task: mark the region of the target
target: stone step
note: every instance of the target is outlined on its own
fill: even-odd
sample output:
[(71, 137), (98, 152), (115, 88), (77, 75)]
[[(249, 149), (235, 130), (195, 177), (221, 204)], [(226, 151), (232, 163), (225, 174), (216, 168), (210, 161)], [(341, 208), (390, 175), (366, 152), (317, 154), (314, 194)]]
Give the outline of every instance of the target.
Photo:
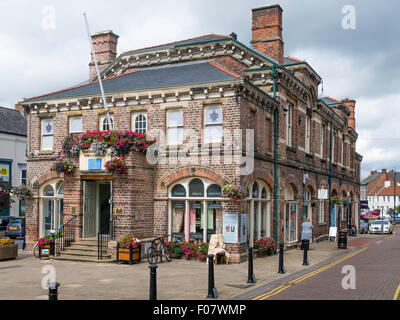
[(98, 260), (97, 257), (83, 256), (66, 255), (62, 255), (60, 256), (54, 257), (50, 257), (50, 259), (59, 260), (71, 261), (82, 262), (87, 262), (106, 263), (111, 263), (117, 261), (108, 257), (104, 257), (103, 260)]
[[(61, 256), (67, 255), (82, 256), (96, 257), (98, 256), (98, 252), (97, 251), (93, 251), (75, 250), (68, 250), (68, 249), (62, 252), (61, 251)], [(106, 252), (103, 252), (103, 257), (111, 257), (111, 255)]]
[[(97, 252), (98, 249), (96, 244), (96, 246), (90, 246), (75, 244), (72, 245), (64, 248), (65, 251), (69, 250), (73, 250), (90, 251)], [(106, 251), (104, 246), (103, 252), (104, 251)]]

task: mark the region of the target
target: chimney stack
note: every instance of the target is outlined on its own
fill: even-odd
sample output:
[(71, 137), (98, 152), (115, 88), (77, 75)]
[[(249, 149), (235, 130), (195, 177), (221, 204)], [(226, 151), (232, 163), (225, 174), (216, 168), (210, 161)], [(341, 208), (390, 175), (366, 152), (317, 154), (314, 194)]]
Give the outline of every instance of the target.
[(355, 104), (356, 104), (355, 100), (349, 99), (345, 99), (340, 102), (342, 102), (348, 107), (350, 111), (350, 115), (348, 119), (348, 125), (355, 130), (356, 123), (355, 120)]
[(255, 49), (278, 62), (279, 64), (284, 65), (284, 43), (282, 39), (282, 8), (278, 5), (273, 5), (264, 7), (252, 9), (252, 39), (251, 43)]
[[(96, 57), (100, 73), (110, 65), (110, 63), (116, 59), (117, 53), (117, 44), (119, 36), (114, 33), (110, 30), (96, 33), (91, 36)], [(97, 77), (94, 61), (92, 53), (91, 54), (91, 61), (89, 64), (89, 80), (92, 80)]]
[(387, 169), (382, 169), (382, 173), (387, 173)]

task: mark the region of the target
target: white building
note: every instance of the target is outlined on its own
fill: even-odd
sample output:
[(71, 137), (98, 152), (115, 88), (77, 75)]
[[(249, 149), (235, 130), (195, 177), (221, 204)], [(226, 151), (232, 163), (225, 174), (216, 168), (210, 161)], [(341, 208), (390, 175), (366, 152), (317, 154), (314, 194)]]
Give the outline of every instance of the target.
[[(27, 122), (25, 114), (21, 111), (8, 108), (0, 107), (0, 178), (1, 183), (11, 183), (12, 187), (27, 183), (26, 182), (26, 162), (27, 126)], [(16, 198), (12, 198), (16, 201), (11, 204), (11, 208), (0, 211), (0, 216), (21, 216), (25, 215), (25, 201), (20, 201)]]
[(374, 210), (379, 209), (382, 211), (386, 211), (390, 209), (394, 209), (394, 207), (400, 205), (400, 185), (397, 181), (397, 186), (391, 185), (390, 180), (386, 180), (383, 187), (377, 187), (372, 190), (368, 195), (368, 202), (370, 210)]

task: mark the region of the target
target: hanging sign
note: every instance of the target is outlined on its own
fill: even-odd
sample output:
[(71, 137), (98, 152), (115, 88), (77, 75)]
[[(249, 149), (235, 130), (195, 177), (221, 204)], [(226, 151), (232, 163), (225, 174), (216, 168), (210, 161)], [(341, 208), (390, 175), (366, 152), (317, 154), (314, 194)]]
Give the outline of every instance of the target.
[(238, 221), (238, 217), (240, 217), (236, 214), (223, 214), (223, 232), (224, 242), (227, 243), (238, 243), (238, 231), (239, 233), (238, 226), (239, 226)]
[(247, 213), (242, 213), (240, 216), (240, 221), (241, 219), (240, 226), (240, 243), (243, 243), (247, 241)]
[(10, 180), (10, 164), (1, 163), (0, 166), (0, 181), (7, 182), (11, 181)]
[(182, 209), (186, 208), (185, 207), (185, 202), (173, 202), (172, 204), (173, 208)]
[(220, 202), (216, 202), (214, 203), (207, 203), (207, 208), (210, 209), (221, 209), (221, 204)]
[(204, 206), (200, 203), (191, 203), (190, 206), (190, 208), (197, 209), (202, 209), (203, 207)]
[(318, 199), (321, 200), (327, 200), (328, 198), (328, 190), (326, 189), (319, 189), (318, 192)]

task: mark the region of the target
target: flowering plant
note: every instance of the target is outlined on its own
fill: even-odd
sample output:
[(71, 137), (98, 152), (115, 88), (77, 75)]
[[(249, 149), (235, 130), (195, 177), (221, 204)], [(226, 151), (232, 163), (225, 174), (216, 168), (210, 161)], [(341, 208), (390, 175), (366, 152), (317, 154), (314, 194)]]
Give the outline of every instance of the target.
[(182, 242), (181, 245), (182, 250), (184, 255), (186, 259), (189, 259), (198, 256), (198, 244), (193, 242), (189, 242), (191, 241), (187, 242)]
[(51, 238), (47, 235), (45, 235), (45, 236), (41, 238), (38, 240), (38, 244), (39, 246), (46, 245), (50, 244), (51, 240)]
[(109, 161), (107, 161), (105, 165), (106, 171), (111, 173), (117, 171), (121, 174), (126, 173), (127, 171), (127, 167), (126, 165), (123, 157), (119, 157), (121, 158), (114, 158)]
[(0, 239), (0, 246), (5, 245), (15, 244), (13, 243), (15, 242), (11, 239)]
[(61, 152), (65, 155), (72, 156), (78, 156), (80, 150), (92, 147), (94, 151), (99, 154), (105, 153), (105, 149), (111, 148), (113, 156), (122, 156), (132, 151), (136, 151), (145, 154), (147, 150), (148, 146), (156, 142), (156, 139), (147, 140), (146, 134), (135, 132), (129, 130), (121, 131), (105, 131), (93, 130), (79, 135), (71, 134), (69, 136), (65, 137), (62, 143), (62, 148)]
[(341, 202), (340, 198), (338, 197), (340, 196), (335, 196), (331, 198), (331, 199), (332, 204), (340, 204)]
[(344, 197), (344, 199), (343, 197), (341, 201), (342, 203), (344, 205), (348, 204), (349, 200), (349, 198), (348, 197)]
[(32, 196), (32, 192), (30, 188), (25, 185), (22, 185), (12, 188), (10, 196), (16, 196), (19, 200), (23, 200)]
[(237, 203), (244, 199), (245, 198), (245, 194), (243, 191), (241, 186), (235, 186), (231, 184), (228, 184), (224, 186), (223, 185), (222, 192), (225, 196), (229, 198), (233, 201)]
[(59, 173), (63, 172), (67, 174), (69, 174), (73, 172), (75, 168), (75, 167), (72, 163), (67, 160), (63, 160), (63, 158), (61, 157), (59, 157), (57, 158), (58, 162), (54, 163), (51, 169), (53, 171), (55, 171)]
[(198, 245), (198, 256), (199, 260), (204, 261), (206, 261), (208, 253), (208, 243), (202, 242)]
[(130, 248), (128, 247), (132, 246), (132, 248), (138, 248), (141, 244), (140, 240), (135, 237), (134, 237), (132, 233), (130, 233), (120, 238), (118, 242), (121, 247)]
[(274, 239), (272, 238), (260, 238), (255, 240), (254, 239), (253, 245), (256, 251), (256, 254), (259, 255), (271, 254), (275, 249), (276, 245)]

